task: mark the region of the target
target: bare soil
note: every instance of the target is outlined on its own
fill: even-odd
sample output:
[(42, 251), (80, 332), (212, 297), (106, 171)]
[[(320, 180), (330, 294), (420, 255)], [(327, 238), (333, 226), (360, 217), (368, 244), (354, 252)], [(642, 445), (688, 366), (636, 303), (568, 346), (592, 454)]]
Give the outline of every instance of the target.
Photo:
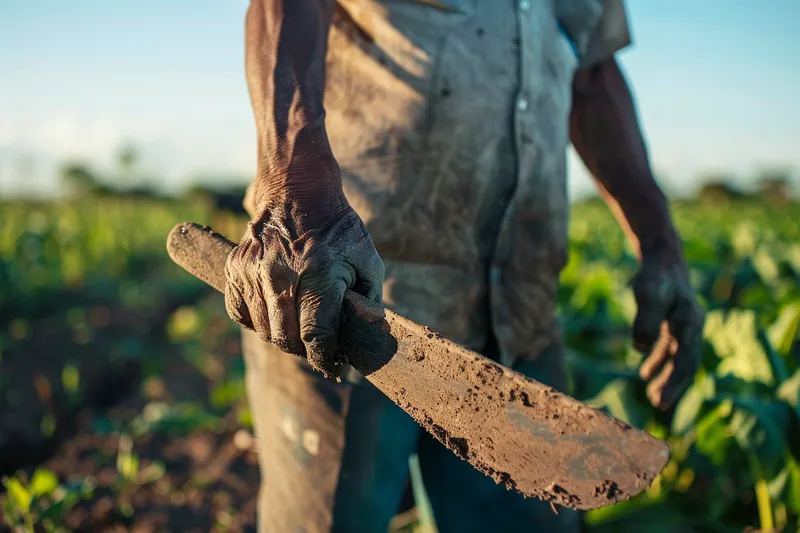
[[(97, 307), (88, 311), (85, 326), (73, 327), (61, 317), (46, 318), (31, 325), (28, 337), (3, 352), (0, 394), (0, 469), (4, 475), (23, 472), (29, 476), (36, 467), (45, 467), (54, 472), (62, 483), (91, 478), (97, 484), (92, 498), (77, 505), (63, 520), (63, 525), (76, 532), (122, 531), (150, 532), (193, 531), (255, 531), (256, 502), (259, 482), (257, 460), (234, 408), (218, 414), (218, 420), (211, 428), (201, 427), (181, 432), (149, 431), (133, 438), (133, 453), (139, 458), (139, 471), (155, 463), (164, 466), (161, 478), (121, 489), (117, 458), (122, 431), (153, 402), (174, 405), (183, 401), (206, 408), (214, 382), (177, 354), (179, 348), (164, 339), (164, 321), (177, 304), (169, 304), (156, 314), (144, 315), (128, 309)], [(218, 366), (217, 374), (223, 376), (238, 356), (238, 342), (231, 328), (223, 327), (205, 333), (222, 336), (211, 356)], [(63, 383), (65, 364), (78, 371), (81, 392), (73, 395)], [(215, 317), (217, 324), (224, 324), (225, 316)], [(0, 486), (0, 504), (7, 497)], [(224, 306), (218, 305), (220, 315), (224, 315)]]

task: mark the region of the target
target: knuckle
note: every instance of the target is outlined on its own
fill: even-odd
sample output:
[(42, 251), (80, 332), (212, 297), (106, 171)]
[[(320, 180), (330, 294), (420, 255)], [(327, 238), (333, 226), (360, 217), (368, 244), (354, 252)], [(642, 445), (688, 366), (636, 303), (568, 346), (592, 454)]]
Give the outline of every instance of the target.
[(333, 327), (313, 322), (301, 326), (300, 336), (303, 342), (309, 347), (309, 351), (317, 352), (318, 351), (325, 351), (329, 340), (338, 333)]
[(265, 282), (274, 289), (276, 293), (280, 292), (288, 286), (292, 286), (296, 284), (298, 277), (297, 272), (289, 266), (285, 260), (281, 257), (276, 257), (272, 260), (266, 261), (263, 273), (265, 277)]
[[(306, 272), (300, 279), (298, 285), (298, 297), (304, 305), (322, 300), (323, 296), (331, 293), (337, 289), (337, 279), (331, 276), (330, 270), (326, 271)], [(342, 288), (342, 294), (345, 288)]]

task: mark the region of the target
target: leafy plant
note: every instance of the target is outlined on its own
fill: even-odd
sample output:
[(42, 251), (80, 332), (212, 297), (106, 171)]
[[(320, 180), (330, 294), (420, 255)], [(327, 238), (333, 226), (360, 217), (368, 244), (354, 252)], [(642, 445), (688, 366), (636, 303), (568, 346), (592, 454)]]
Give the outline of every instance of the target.
[(129, 517), (133, 515), (133, 507), (131, 501), (132, 496), (139, 487), (159, 480), (165, 475), (164, 465), (159, 462), (154, 462), (142, 468), (139, 456), (133, 453), (133, 441), (130, 436), (123, 434), (119, 440), (116, 464), (118, 476), (113, 485), (119, 496), (120, 502), (120, 510), (124, 516)]
[(69, 531), (61, 525), (64, 518), (70, 510), (82, 500), (92, 498), (95, 485), (93, 478), (88, 478), (76, 483), (60, 484), (55, 473), (43, 468), (38, 468), (33, 474), (28, 484), (24, 473), (19, 473), (13, 477), (3, 477), (2, 482), (6, 490), (7, 496), (3, 506), (3, 516), (6, 522), (15, 532), (34, 533), (34, 526), (38, 525), (48, 533), (64, 533)]

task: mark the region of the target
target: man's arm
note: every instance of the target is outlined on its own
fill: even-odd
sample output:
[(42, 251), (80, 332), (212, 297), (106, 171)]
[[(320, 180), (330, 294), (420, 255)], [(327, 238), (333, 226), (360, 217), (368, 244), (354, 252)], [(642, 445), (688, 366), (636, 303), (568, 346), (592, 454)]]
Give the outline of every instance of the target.
[(278, 208), (287, 205), (296, 212), (301, 232), (317, 224), (316, 209), (305, 209), (305, 204), (319, 205), (321, 215), (341, 208), (341, 181), (338, 166), (333, 156), (325, 129), (323, 100), (327, 41), (335, 0), (252, 0), (246, 16), (246, 75), (257, 128), (258, 165), (254, 188), (256, 207), (260, 210), (267, 206)]
[(312, 366), (330, 378), (338, 378), (347, 367), (338, 350), (338, 333), (345, 290), (351, 289), (380, 303), (384, 268), (366, 228), (344, 197), (339, 167), (334, 158), (325, 129), (323, 100), (327, 39), (335, 0), (252, 0), (246, 18), (246, 65), (247, 81), (256, 122), (258, 159), (256, 176), (252, 189), (254, 216), (240, 242), (229, 257), (226, 266), (226, 308), (230, 316), (242, 326), (256, 331), (262, 340), (272, 343), (284, 352), (306, 357)]
[(595, 178), (608, 203), (620, 221), (641, 260), (641, 266), (632, 284), (638, 308), (633, 327), (634, 345), (647, 356), (640, 368), (640, 376), (649, 382), (648, 396), (652, 404), (664, 409), (674, 405), (691, 382), (699, 362), (702, 338), (703, 314), (691, 286), (678, 235), (671, 220), (667, 200), (656, 183), (650, 168), (644, 141), (638, 123), (630, 90), (613, 56), (578, 72), (573, 83), (573, 105), (570, 121), (570, 134), (574, 146)]
[(577, 71), (573, 83), (573, 102), (570, 120), (570, 134), (573, 145), (597, 182), (603, 196), (615, 214), (640, 258), (644, 255), (654, 253), (669, 253), (676, 261), (681, 259), (680, 240), (671, 220), (667, 201), (652, 174), (645, 145), (638, 122), (631, 93), (615, 59), (612, 55), (594, 66)]

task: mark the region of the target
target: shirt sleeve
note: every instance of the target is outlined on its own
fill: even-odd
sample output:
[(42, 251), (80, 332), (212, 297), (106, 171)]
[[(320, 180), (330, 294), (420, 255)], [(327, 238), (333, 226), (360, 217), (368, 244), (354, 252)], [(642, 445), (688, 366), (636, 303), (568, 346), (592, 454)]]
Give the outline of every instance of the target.
[(616, 52), (628, 46), (632, 43), (624, 0), (602, 0), (603, 6), (603, 13), (590, 40), (580, 66), (587, 67), (611, 56)]

